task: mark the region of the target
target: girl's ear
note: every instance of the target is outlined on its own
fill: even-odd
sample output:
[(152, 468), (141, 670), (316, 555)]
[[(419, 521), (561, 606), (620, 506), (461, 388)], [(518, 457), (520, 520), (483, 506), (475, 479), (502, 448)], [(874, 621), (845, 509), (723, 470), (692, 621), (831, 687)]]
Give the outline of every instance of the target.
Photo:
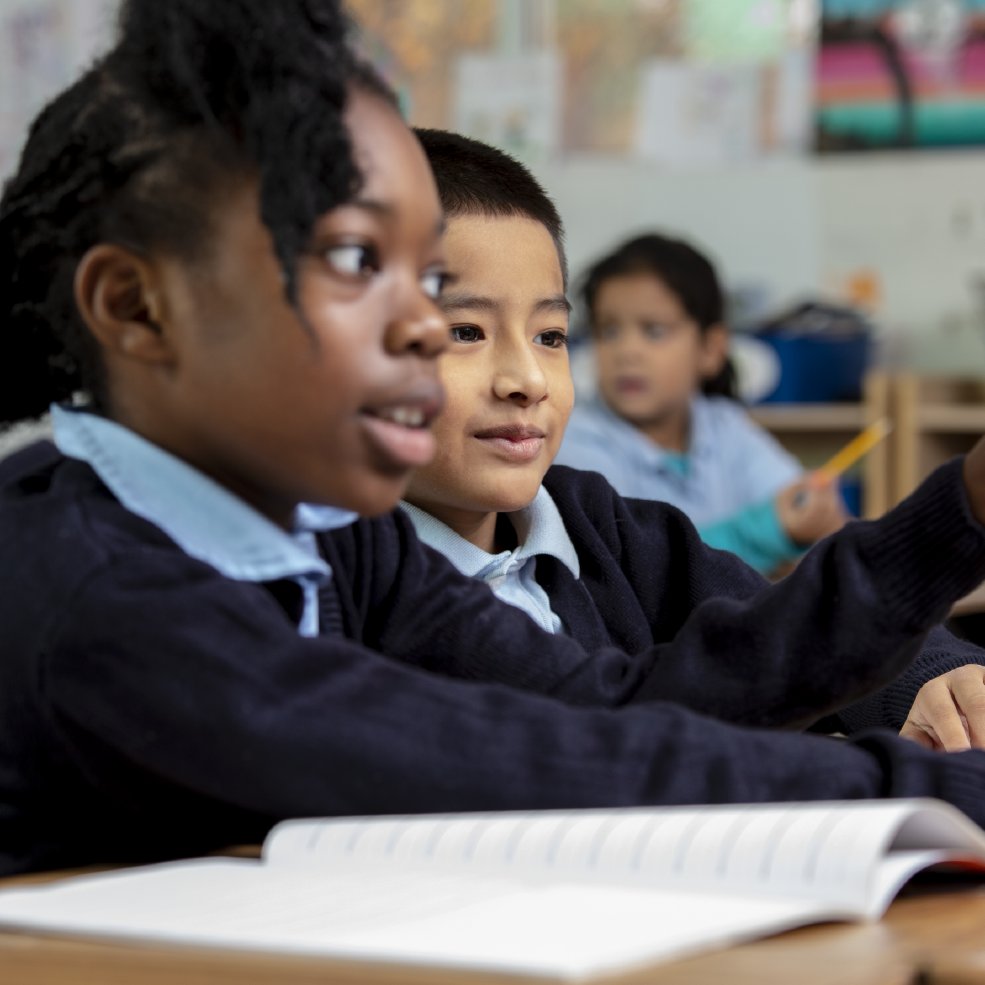
[(705, 329), (701, 335), (701, 349), (699, 357), (699, 369), (702, 379), (714, 379), (722, 370), (728, 357), (729, 341), (729, 334), (727, 326), (723, 323), (717, 323)]
[(107, 354), (152, 363), (170, 362), (173, 356), (170, 341), (160, 324), (161, 299), (153, 266), (127, 249), (113, 244), (104, 243), (93, 247), (84, 255), (76, 270), (74, 286), (75, 301), (85, 323)]

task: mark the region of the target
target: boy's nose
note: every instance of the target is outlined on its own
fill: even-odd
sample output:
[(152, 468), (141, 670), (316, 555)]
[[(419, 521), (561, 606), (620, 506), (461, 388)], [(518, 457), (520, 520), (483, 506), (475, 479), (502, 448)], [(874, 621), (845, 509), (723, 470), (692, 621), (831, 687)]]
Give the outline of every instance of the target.
[(531, 406), (543, 400), (548, 394), (547, 379), (535, 359), (509, 361), (496, 374), (493, 385), (494, 394), (501, 400), (511, 400), (523, 406)]

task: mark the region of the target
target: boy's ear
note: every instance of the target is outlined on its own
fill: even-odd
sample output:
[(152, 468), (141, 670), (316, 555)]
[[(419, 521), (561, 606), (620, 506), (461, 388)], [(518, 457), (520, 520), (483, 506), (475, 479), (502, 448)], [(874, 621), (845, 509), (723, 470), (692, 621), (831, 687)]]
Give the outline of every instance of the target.
[(699, 370), (703, 379), (712, 379), (720, 373), (728, 356), (729, 342), (729, 333), (727, 327), (724, 323), (716, 323), (703, 331), (701, 339), (701, 350), (699, 360)]
[(75, 300), (84, 322), (103, 348), (116, 356), (157, 363), (169, 362), (172, 357), (170, 341), (160, 324), (161, 297), (153, 265), (119, 245), (103, 243), (95, 246), (86, 252), (76, 270), (74, 286)]

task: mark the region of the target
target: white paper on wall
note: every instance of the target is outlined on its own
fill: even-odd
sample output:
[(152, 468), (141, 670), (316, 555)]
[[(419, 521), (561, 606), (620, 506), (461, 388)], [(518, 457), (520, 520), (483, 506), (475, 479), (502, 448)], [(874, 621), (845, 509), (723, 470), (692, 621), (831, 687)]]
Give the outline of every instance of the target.
[(454, 129), (524, 157), (542, 157), (556, 150), (559, 144), (560, 117), (561, 69), (560, 59), (554, 50), (544, 49), (513, 55), (465, 54), (458, 59), (456, 72)]

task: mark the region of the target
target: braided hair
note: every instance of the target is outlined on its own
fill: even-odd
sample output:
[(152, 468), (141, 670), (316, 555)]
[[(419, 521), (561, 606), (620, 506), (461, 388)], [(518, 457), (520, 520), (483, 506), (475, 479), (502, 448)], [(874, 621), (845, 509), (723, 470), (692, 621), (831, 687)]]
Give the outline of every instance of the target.
[(74, 302), (74, 271), (87, 250), (101, 242), (116, 243), (142, 256), (155, 250), (194, 261), (207, 253), (214, 202), (240, 176), (258, 180), (260, 215), (272, 238), (289, 302), (296, 304), (295, 264), (316, 218), (353, 197), (362, 182), (343, 117), (349, 90), (358, 86), (394, 102), (385, 84), (347, 45), (350, 25), (337, 0), (123, 0), (115, 47), (42, 111), (32, 125), (17, 170), (0, 197), (0, 428), (43, 414), (51, 404), (84, 392), (95, 409), (105, 408), (105, 378), (97, 344), (84, 325)]

